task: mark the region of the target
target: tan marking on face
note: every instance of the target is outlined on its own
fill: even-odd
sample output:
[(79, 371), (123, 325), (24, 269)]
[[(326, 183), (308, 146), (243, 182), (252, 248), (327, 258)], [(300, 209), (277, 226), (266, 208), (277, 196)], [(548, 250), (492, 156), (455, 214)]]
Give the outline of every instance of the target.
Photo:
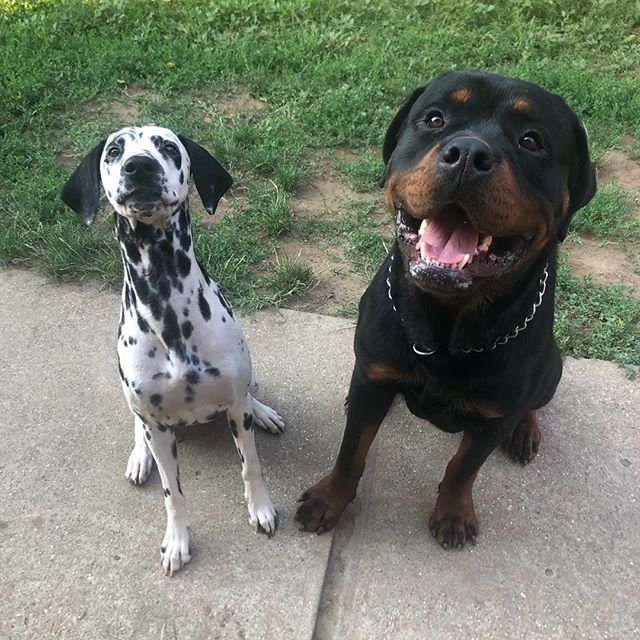
[(526, 100), (521, 98), (521, 99), (516, 100), (513, 106), (513, 110), (518, 113), (525, 114), (530, 113), (531, 107), (530, 103)]
[(470, 98), (471, 94), (470, 90), (465, 88), (461, 88), (454, 91), (450, 94), (450, 100), (460, 103), (466, 103)]
[(492, 172), (491, 176), (477, 192), (473, 200), (474, 208), (470, 214), (476, 227), (480, 232), (498, 237), (534, 234), (534, 239), (531, 250), (537, 251), (548, 241), (553, 221), (553, 208), (528, 197), (522, 192), (508, 164), (502, 161)]
[(400, 200), (409, 214), (417, 218), (423, 217), (424, 212), (429, 211), (433, 208), (433, 202), (438, 181), (437, 172), (437, 164), (440, 148), (434, 146), (421, 160), (416, 167), (402, 173), (393, 174), (389, 180), (385, 192), (385, 203), (390, 212), (395, 213), (395, 200)]

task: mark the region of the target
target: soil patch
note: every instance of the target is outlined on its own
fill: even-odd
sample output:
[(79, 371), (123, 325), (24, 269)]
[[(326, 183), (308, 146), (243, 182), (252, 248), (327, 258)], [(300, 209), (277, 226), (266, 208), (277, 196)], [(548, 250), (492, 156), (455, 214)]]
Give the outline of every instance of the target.
[[(228, 116), (232, 116), (241, 114), (246, 115), (251, 115), (261, 110), (265, 107), (265, 101), (257, 97), (253, 96), (247, 91), (243, 90), (231, 96), (219, 96), (214, 99), (210, 100), (212, 106), (215, 110)], [(204, 121), (209, 123), (211, 119), (209, 114), (205, 114)]]
[(634, 191), (640, 189), (640, 162), (629, 157), (623, 152), (616, 150), (608, 150), (603, 155), (598, 168), (598, 177), (601, 185), (615, 180), (624, 190)]
[(634, 272), (634, 266), (623, 249), (616, 244), (606, 243), (591, 237), (583, 237), (578, 240), (566, 242), (563, 250), (568, 260), (573, 275), (580, 277), (589, 275), (595, 285), (604, 286), (621, 283), (626, 287), (631, 287), (635, 298), (640, 300), (640, 275)]
[[(637, 264), (619, 244), (603, 242), (590, 236), (584, 236), (576, 240), (565, 243), (564, 250), (573, 274), (579, 277), (590, 275), (594, 284), (604, 286), (620, 283), (632, 288), (634, 297), (640, 300), (640, 275), (635, 271)], [(614, 181), (622, 188), (637, 196), (640, 191), (640, 163), (619, 150), (612, 149), (605, 152), (598, 166), (598, 180), (601, 186)], [(634, 211), (635, 216), (640, 216), (640, 205)]]

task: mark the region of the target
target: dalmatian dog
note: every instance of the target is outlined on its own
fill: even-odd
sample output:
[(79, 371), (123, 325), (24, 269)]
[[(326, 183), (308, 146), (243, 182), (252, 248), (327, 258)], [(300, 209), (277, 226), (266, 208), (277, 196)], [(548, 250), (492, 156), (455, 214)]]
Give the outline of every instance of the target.
[(242, 473), (251, 526), (270, 537), (276, 532), (278, 519), (261, 471), (254, 438), (254, 424), (272, 433), (281, 433), (285, 425), (279, 413), (252, 397), (257, 387), (246, 340), (230, 306), (194, 254), (188, 202), (188, 181), (191, 174), (206, 210), (213, 214), (221, 197), (233, 183), (230, 175), (205, 149), (185, 137), (162, 127), (123, 128), (102, 141), (85, 157), (60, 191), (62, 200), (88, 225), (96, 218), (101, 182), (115, 213), (115, 227), (124, 266), (122, 304), (117, 343), (119, 371), (126, 400), (134, 416), (134, 444), (124, 475), (136, 486), (146, 481), (155, 459), (162, 482), (168, 523), (161, 547), (161, 563), (164, 575), (172, 575), (190, 561), (188, 522), (185, 498), (181, 488), (174, 428), (208, 422), (221, 413), (225, 413), (242, 463)]

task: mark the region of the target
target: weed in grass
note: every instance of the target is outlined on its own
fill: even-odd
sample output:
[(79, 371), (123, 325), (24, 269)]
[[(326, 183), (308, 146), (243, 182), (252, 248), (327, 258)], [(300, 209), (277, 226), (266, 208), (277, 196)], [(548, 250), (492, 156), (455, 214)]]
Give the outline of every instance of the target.
[(337, 309), (336, 313), (339, 317), (348, 318), (356, 318), (358, 315), (359, 306), (359, 302), (353, 301), (343, 305)]
[(302, 294), (314, 284), (315, 280), (313, 271), (310, 267), (299, 261), (287, 258), (280, 258), (276, 256), (276, 263), (270, 275), (264, 280), (264, 284), (269, 288), (272, 299), (274, 303), (280, 303), (290, 296)]

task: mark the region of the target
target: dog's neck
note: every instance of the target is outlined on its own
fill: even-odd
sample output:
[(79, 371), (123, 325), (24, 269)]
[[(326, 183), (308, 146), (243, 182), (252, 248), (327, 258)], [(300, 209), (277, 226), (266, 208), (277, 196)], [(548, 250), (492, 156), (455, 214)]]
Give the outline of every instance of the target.
[(141, 223), (133, 225), (121, 215), (115, 214), (116, 234), (120, 245), (124, 268), (123, 301), (123, 312), (137, 313), (138, 317), (162, 331), (168, 322), (168, 316), (175, 316), (179, 301), (185, 303), (180, 306), (188, 306), (192, 299), (196, 302), (203, 288), (211, 282), (207, 274), (202, 271), (194, 254), (188, 206), (186, 202), (174, 212), (164, 226)]
[[(393, 300), (411, 339), (431, 350), (442, 350), (454, 352), (464, 352), (472, 347), (474, 351), (490, 350), (493, 343), (502, 337), (510, 334), (519, 326), (535, 304), (538, 324), (553, 322), (556, 257), (556, 249), (554, 245), (544, 254), (539, 256), (525, 269), (512, 279), (500, 296), (492, 293), (489, 297), (490, 304), (479, 303), (474, 299), (470, 299), (468, 304), (459, 306), (423, 292), (399, 275), (393, 277), (395, 288), (400, 294)], [(544, 297), (539, 296), (542, 289)]]

